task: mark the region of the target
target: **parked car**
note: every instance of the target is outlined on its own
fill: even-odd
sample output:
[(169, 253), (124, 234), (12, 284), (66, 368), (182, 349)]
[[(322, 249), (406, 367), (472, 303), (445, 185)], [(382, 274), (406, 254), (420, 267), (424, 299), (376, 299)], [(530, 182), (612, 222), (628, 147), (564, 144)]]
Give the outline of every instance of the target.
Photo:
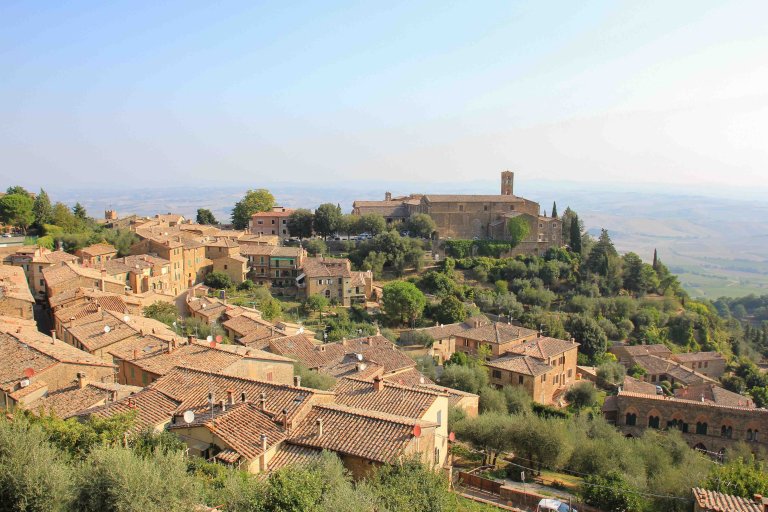
[(656, 394), (659, 395), (664, 395), (664, 390), (661, 386), (657, 385), (656, 386)]
[(9, 233), (6, 233), (2, 234), (2, 237), (5, 238), (9, 238), (13, 237), (13, 235)]
[(557, 512), (578, 512), (575, 508), (569, 507), (568, 504), (556, 499), (541, 499), (537, 507), (536, 512), (548, 512), (552, 511)]

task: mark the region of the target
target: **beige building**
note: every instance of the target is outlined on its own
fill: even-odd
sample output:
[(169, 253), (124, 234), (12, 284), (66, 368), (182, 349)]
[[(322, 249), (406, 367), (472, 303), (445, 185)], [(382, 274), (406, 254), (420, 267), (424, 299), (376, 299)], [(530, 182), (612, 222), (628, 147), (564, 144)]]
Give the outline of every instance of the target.
[(10, 317), (32, 320), (34, 319), (34, 313), (33, 309), (35, 302), (31, 292), (23, 269), (19, 267), (13, 266), (0, 265), (0, 315)]
[(297, 278), (306, 258), (306, 251), (298, 247), (283, 247), (260, 245), (245, 245), (240, 247), (240, 254), (247, 259), (250, 269), (248, 277), (256, 284), (279, 289), (287, 293), (295, 291)]
[(99, 267), (104, 263), (117, 256), (117, 250), (112, 245), (104, 243), (98, 243), (76, 251), (76, 255), (80, 258), (81, 263), (85, 266), (94, 267)]
[(26, 251), (20, 251), (10, 256), (9, 264), (23, 268), (34, 297), (37, 300), (43, 301), (46, 297), (46, 289), (45, 280), (43, 274), (43, 269), (52, 266), (61, 264), (65, 262), (77, 262), (79, 257), (62, 251), (51, 251), (45, 248), (39, 247), (32, 252)]
[(320, 258), (306, 258), (300, 273), (296, 278), (296, 282), (302, 297), (308, 297), (314, 295), (319, 295), (348, 308), (353, 304), (364, 303), (371, 298), (373, 290), (373, 275), (371, 271), (352, 271), (350, 261), (345, 259), (318, 257)]
[(231, 256), (230, 255), (219, 257), (213, 260), (213, 271), (223, 273), (229, 276), (233, 283), (238, 284), (242, 283), (247, 279), (247, 275), (249, 271), (248, 259), (237, 254)]
[(145, 239), (133, 245), (130, 250), (132, 255), (154, 255), (170, 262), (170, 266), (172, 289), (172, 294), (177, 295), (185, 289), (190, 287), (197, 283), (201, 282), (212, 267), (211, 261), (205, 257), (205, 246), (196, 240), (178, 235), (176, 236), (157, 236)]
[(84, 267), (68, 261), (60, 265), (50, 266), (42, 270), (46, 292), (49, 298), (66, 291), (78, 288), (94, 288), (104, 291), (120, 294), (126, 293), (125, 279), (116, 279), (106, 274), (106, 270)]
[(288, 229), (288, 219), (295, 210), (278, 206), (274, 206), (271, 211), (257, 213), (253, 214), (249, 223), (249, 230), (250, 234), (275, 235), (282, 239), (290, 237)]
[(719, 379), (725, 373), (727, 362), (724, 356), (717, 352), (694, 352), (692, 353), (683, 353), (671, 355), (673, 360), (688, 368), (713, 379)]

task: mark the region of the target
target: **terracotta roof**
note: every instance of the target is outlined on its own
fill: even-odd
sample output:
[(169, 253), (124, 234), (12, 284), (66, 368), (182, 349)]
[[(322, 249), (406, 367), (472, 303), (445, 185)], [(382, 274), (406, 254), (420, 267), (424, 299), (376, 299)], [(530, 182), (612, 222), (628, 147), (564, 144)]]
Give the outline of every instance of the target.
[(222, 237), (223, 238), (218, 238), (214, 240), (208, 240), (203, 243), (204, 246), (209, 247), (234, 248), (239, 247), (238, 243), (230, 238)]
[(537, 358), (525, 355), (508, 355), (491, 361), (485, 364), (488, 368), (505, 370), (524, 375), (537, 376), (547, 373), (553, 368)]
[(117, 252), (116, 248), (110, 244), (102, 243), (98, 243), (84, 248), (80, 250), (80, 253), (87, 256), (96, 256), (105, 255)]
[(397, 384), (409, 386), (415, 386), (423, 384), (433, 384), (434, 382), (415, 368), (408, 368), (406, 370), (388, 374), (383, 377), (385, 381)]
[(679, 363), (653, 355), (642, 355), (634, 357), (635, 363), (642, 367), (649, 373), (653, 375), (668, 375), (684, 384), (688, 385), (706, 382), (716, 383), (715, 380), (702, 374)]
[(724, 405), (742, 407), (754, 407), (754, 404), (750, 398), (727, 390), (713, 383), (704, 383), (702, 384), (692, 385), (685, 388), (681, 388), (674, 391), (676, 397), (691, 400), (702, 400), (720, 405)]
[(227, 309), (227, 305), (218, 299), (214, 299), (206, 297), (187, 301), (187, 306), (191, 312), (210, 318), (218, 319)]
[(511, 203), (517, 203), (528, 202), (524, 199), (513, 195), (442, 195), (428, 194), (423, 197), (428, 202), (488, 202)]
[(336, 402), (340, 405), (361, 409), (371, 410), (401, 416), (421, 419), (426, 412), (435, 402), (438, 398), (445, 395), (439, 392), (426, 389), (403, 386), (390, 383), (385, 381), (378, 392), (375, 388), (376, 384), (368, 381), (350, 378), (346, 378), (338, 381), (334, 390), (336, 394)]
[[(307, 416), (289, 436), (288, 441), (293, 444), (332, 451), (382, 463), (394, 462), (404, 451), (407, 445), (414, 439), (413, 428), (417, 424), (423, 427), (435, 427), (434, 423), (416, 419), (334, 405), (315, 405)], [(323, 434), (318, 436), (318, 420), (322, 420)]]
[(665, 356), (671, 354), (671, 350), (666, 346), (662, 344), (654, 344), (650, 345), (618, 345), (614, 348), (620, 348), (627, 352), (627, 354), (631, 356), (648, 355), (660, 355)]
[(467, 339), (496, 344), (502, 344), (511, 342), (532, 336), (537, 335), (537, 331), (509, 324), (495, 322), (490, 325), (486, 325), (465, 330), (457, 335)]
[(285, 434), (281, 426), (277, 424), (272, 414), (260, 410), (256, 404), (249, 402), (243, 402), (232, 405), (225, 405), (225, 411), (221, 412), (220, 408), (216, 406), (213, 417), (210, 413), (202, 413), (191, 424), (177, 423), (170, 427), (171, 430), (199, 426), (204, 426), (218, 437), (236, 453), (238, 457), (224, 455), (223, 461), (232, 463), (241, 457), (247, 460), (252, 461), (262, 454), (261, 435), (266, 435), (268, 448), (280, 443), (285, 439)]
[(692, 493), (697, 504), (703, 512), (763, 512), (763, 504), (749, 499), (700, 488), (693, 488)]
[(622, 385), (622, 389), (629, 392), (653, 395), (657, 394), (656, 384), (648, 383), (641, 380), (636, 379), (626, 374)]
[(725, 361), (724, 356), (718, 352), (710, 351), (712, 352), (697, 352), (673, 354), (671, 358), (681, 363), (720, 360)]
[[(241, 360), (242, 356), (202, 344), (192, 344), (184, 343), (168, 353), (169, 341), (152, 336), (136, 337), (129, 343), (121, 343), (119, 347), (109, 351), (114, 357), (127, 361), (145, 371), (158, 375), (165, 375), (177, 366), (192, 367), (207, 371), (220, 372)], [(133, 358), (135, 350), (138, 354), (138, 358)]]
[(99, 269), (81, 266), (71, 262), (65, 262), (61, 265), (48, 267), (43, 269), (43, 275), (48, 285), (56, 285), (74, 279), (81, 277), (94, 280), (96, 282), (103, 278), (107, 282), (123, 285), (126, 283), (109, 275), (103, 276)]
[(579, 344), (575, 342), (547, 337), (540, 337), (523, 343), (513, 347), (508, 352), (530, 356), (545, 360), (562, 354), (568, 351), (577, 349)]
[(286, 208), (285, 210), (258, 212), (251, 215), (251, 218), (286, 217), (289, 217), (295, 210)]
[(309, 278), (327, 277), (346, 278), (351, 277), (350, 264), (349, 259), (331, 258), (313, 258), (305, 258), (302, 268), (302, 272)]
[(651, 395), (626, 391), (621, 391), (615, 396), (622, 397), (635, 398), (653, 400), (659, 400), (674, 403), (703, 406), (701, 407), (710, 407), (735, 410), (750, 411), (756, 414), (768, 414), (768, 409), (760, 409), (752, 407), (742, 406), (722, 405), (710, 402), (702, 402), (699, 400), (694, 400), (668, 397), (663, 395)]
[(449, 399), (449, 406), (456, 406), (462, 399), (469, 398), (479, 399), (479, 395), (451, 388), (449, 388), (435, 384), (420, 384), (419, 387), (423, 387), (431, 390), (441, 392), (448, 395)]
[(288, 258), (292, 257), (297, 259), (304, 254), (304, 250), (299, 247), (290, 247), (267, 245), (241, 245), (240, 250), (240, 254), (244, 256), (261, 256), (288, 257)]
[(103, 404), (115, 393), (121, 398), (127, 395), (139, 392), (143, 388), (110, 383), (89, 382), (82, 388), (77, 384), (51, 392), (44, 397), (27, 404), (24, 408), (35, 413), (52, 414), (61, 418), (67, 417), (81, 410)]
[(33, 263), (38, 263), (57, 264), (62, 263), (68, 261), (73, 262), (78, 260), (77, 256), (63, 251), (54, 251), (41, 254), (35, 254), (32, 260)]
[(174, 412), (180, 403), (157, 390), (148, 387), (137, 393), (123, 399), (100, 406), (82, 410), (70, 415), (85, 417), (92, 415), (103, 418), (107, 418), (119, 414), (136, 411), (136, 419), (131, 432), (138, 432), (146, 428), (153, 428), (170, 421)]
[(248, 313), (249, 314), (241, 314), (222, 323), (224, 327), (233, 331), (240, 336), (244, 336), (252, 332), (257, 330), (261, 327), (272, 327), (272, 324), (265, 320), (258, 318), (256, 315)]
[(278, 448), (269, 463), (268, 467), (269, 471), (275, 471), (284, 467), (295, 465), (305, 465), (319, 458), (322, 452), (321, 450), (286, 443), (282, 443)]
[(284, 336), (284, 332), (278, 329), (262, 325), (257, 327), (249, 332), (247, 335), (240, 337), (237, 341), (239, 344), (250, 347), (266, 350), (269, 348), (269, 340), (278, 337)]
[(5, 265), (0, 265), (0, 299), (7, 297), (13, 298), (33, 303), (35, 302), (25, 275), (23, 269), (20, 267)]
[(332, 396), (332, 393), (305, 388), (283, 385), (262, 381), (213, 373), (190, 368), (177, 367), (150, 385), (151, 388), (159, 391), (181, 402), (180, 410), (204, 408), (208, 406), (208, 399), (209, 393), (213, 394), (215, 400), (227, 397), (227, 390), (232, 390), (239, 401), (242, 393), (246, 394), (247, 400), (258, 400), (262, 393), (265, 393), (267, 411), (280, 412), (287, 410), (289, 421), (305, 406), (314, 395), (323, 395)]
[(132, 328), (121, 322), (112, 321), (101, 316), (100, 320), (80, 325), (76, 325), (68, 329), (71, 336), (84, 347), (89, 353), (109, 346), (120, 341), (131, 337), (138, 333), (138, 330)]

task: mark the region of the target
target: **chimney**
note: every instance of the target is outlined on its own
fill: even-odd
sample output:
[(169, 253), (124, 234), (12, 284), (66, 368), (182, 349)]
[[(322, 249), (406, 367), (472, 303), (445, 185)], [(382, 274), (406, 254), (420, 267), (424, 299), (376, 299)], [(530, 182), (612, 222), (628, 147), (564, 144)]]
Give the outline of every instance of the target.
[(139, 352), (138, 348), (134, 348), (133, 354), (133, 358), (134, 360), (138, 359), (138, 352)]
[(20, 334), (22, 330), (21, 326), (18, 326), (15, 333)]
[(318, 418), (316, 421), (317, 429), (317, 433), (318, 437), (322, 437), (323, 433), (323, 422), (321, 418)]
[(385, 192), (385, 201), (390, 201), (392, 200), (392, 196), (391, 192)]
[(230, 389), (232, 388), (226, 390), (227, 396), (227, 400), (229, 404), (230, 405), (234, 405), (234, 389)]
[(287, 409), (283, 409), (282, 412), (283, 419), (282, 421), (284, 430), (288, 433), (288, 413)]
[(294, 386), (299, 387), (301, 387), (301, 377), (298, 375), (297, 375), (293, 377), (294, 382)]
[(225, 412), (226, 408), (226, 403), (224, 399), (221, 399), (220, 402), (220, 406), (221, 412)]
[(57, 342), (57, 336), (56, 331), (54, 328), (51, 332), (52, 344), (54, 344), (56, 340)]
[(268, 438), (266, 434), (261, 434), (260, 436), (261, 446), (262, 452), (266, 452), (268, 448)]
[(261, 411), (265, 411), (266, 409), (266, 397), (265, 393), (262, 392), (260, 395), (259, 402), (259, 406)]
[(384, 383), (383, 379), (379, 376), (378, 376), (374, 379), (373, 383), (375, 392), (381, 392), (384, 388)]
[(105, 289), (106, 287), (105, 283), (106, 273), (106, 269), (102, 268), (101, 271), (100, 286), (100, 290), (102, 291), (106, 291)]
[(246, 394), (245, 392), (241, 392), (241, 402), (245, 403), (246, 401)]
[(109, 393), (109, 401), (114, 402), (117, 400), (117, 391), (113, 390), (112, 389)]
[(79, 389), (81, 389), (85, 388), (87, 384), (86, 375), (86, 374), (81, 372), (77, 374), (77, 380)]
[(187, 339), (188, 343), (189, 344), (191, 345), (193, 340), (193, 336), (191, 335), (189, 335)]

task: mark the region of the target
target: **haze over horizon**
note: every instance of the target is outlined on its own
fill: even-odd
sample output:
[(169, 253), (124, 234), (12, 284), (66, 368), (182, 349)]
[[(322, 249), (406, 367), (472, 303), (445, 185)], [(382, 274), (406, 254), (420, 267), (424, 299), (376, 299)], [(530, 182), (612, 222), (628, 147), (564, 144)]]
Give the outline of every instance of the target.
[(21, 1), (0, 4), (0, 65), (5, 70), (0, 90), (0, 179), (30, 187), (132, 189), (171, 186), (262, 186), (271, 183), (410, 183), (494, 181), (500, 169), (514, 169), (523, 183), (568, 181), (588, 186), (665, 185), (700, 191), (763, 189), (765, 181), (768, 126), (768, 33), (763, 29), (768, 7), (764, 2), (587, 2), (447, 4), (433, 1), (357, 4), (250, 2), (190, 2), (41, 5)]

